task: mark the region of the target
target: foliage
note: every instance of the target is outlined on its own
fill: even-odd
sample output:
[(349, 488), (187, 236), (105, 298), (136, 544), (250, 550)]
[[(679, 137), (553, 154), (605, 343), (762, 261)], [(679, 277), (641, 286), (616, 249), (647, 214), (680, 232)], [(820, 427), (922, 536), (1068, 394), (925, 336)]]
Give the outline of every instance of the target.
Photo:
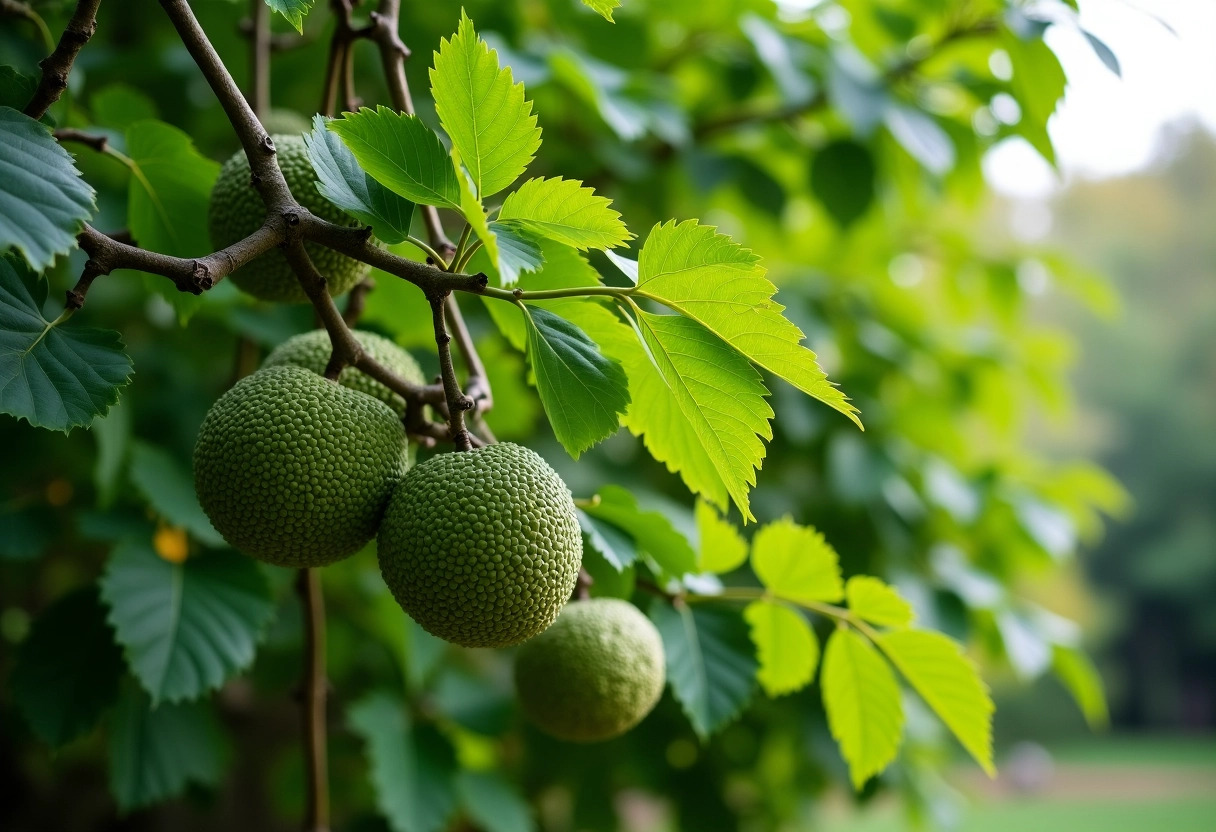
[[(1057, 672), (1094, 718), (1102, 699), (1069, 629), (1017, 592), (1021, 577), (1054, 568), (1094, 535), (1116, 485), (1086, 463), (1054, 464), (1026, 450), (1026, 419), (1064, 406), (1065, 337), (1030, 322), (1018, 267), (1051, 253), (992, 247), (971, 225), (983, 189), (978, 160), (991, 143), (1018, 134), (1051, 158), (1046, 126), (1064, 85), (1059, 65), (1020, 3), (980, 2), (955, 15), (930, 4), (849, 0), (847, 29), (823, 9), (792, 17), (753, 3), (587, 3), (470, 4), (459, 20), (446, 4), (407, 4), (403, 26), (419, 58), (438, 46), (417, 117), (379, 104), (316, 120), (307, 140), (321, 195), (363, 223), (394, 257), (431, 258), (438, 274), (484, 273), (483, 306), (464, 303), (476, 341), (499, 350), (488, 374), (504, 417), (498, 438), (528, 442), (560, 470), (578, 498), (590, 590), (642, 604), (663, 637), (671, 696), (638, 730), (590, 755), (522, 730), (502, 680), (511, 656), (448, 649), (400, 614), (365, 553), (325, 569), (330, 668), (346, 723), (362, 743), (334, 734), (335, 827), (379, 814), (399, 832), (440, 830), (458, 814), (489, 830), (560, 826), (538, 794), (571, 795), (570, 822), (597, 829), (617, 826), (612, 792), (632, 786), (663, 796), (684, 829), (784, 825), (844, 771), (854, 787), (905, 782), (912, 807), (933, 799), (925, 754), (902, 754), (905, 683), (985, 769), (992, 769), (991, 700), (977, 668)], [(11, 684), (14, 703), (38, 735), (54, 744), (84, 733), (80, 753), (95, 764), (107, 757), (115, 803), (123, 812), (183, 794), (188, 784), (233, 789), (216, 710), (242, 689), (262, 718), (281, 712), (304, 652), (289, 572), (250, 563), (224, 548), (180, 483), (206, 405), (272, 346), (313, 324), (311, 311), (253, 304), (225, 281), (200, 296), (187, 326), (163, 302), (163, 278), (99, 277), (80, 316), (122, 330), (124, 337), (44, 316), (48, 288), (71, 288), (85, 263), (70, 243), (85, 218), (98, 228), (129, 228), (141, 246), (192, 258), (207, 253), (182, 234), (197, 233), (215, 163), (234, 148), (217, 103), (180, 92), (197, 71), (157, 56), (162, 76), (111, 57), (50, 111), (56, 122), (104, 132), (114, 148), (68, 157), (35, 120), (6, 109), (54, 173), (40, 179), (72, 207), (46, 217), (5, 207), (0, 268), (0, 409), (32, 423), (0, 422), (0, 438), (15, 451), (3, 485), (3, 605), (44, 603), (25, 644), (60, 644), (67, 613), (92, 623), (98, 664), (122, 647), (121, 677), (73, 703), (36, 694), (79, 671), (70, 649), (57, 667), (23, 647)], [(427, 305), (393, 274), (378, 272), (364, 319), (445, 374)], [(312, 110), (326, 44), (316, 42), (276, 56), (275, 101)], [(256, 789), (297, 794), (266, 772), (292, 766), (296, 736), (268, 719), (265, 736), (224, 731), (264, 765)], [(181, 54), (168, 21), (117, 6), (105, 26), (158, 55)], [(235, 6), (201, 3), (196, 11), (225, 61), (240, 65)], [(464, 230), (450, 255), (419, 238), (423, 205), (454, 213)], [(0, 80), (27, 99), (38, 47), (4, 30), (18, 66)], [(320, 33), (325, 24), (307, 2), (269, 3), (297, 29)], [(93, 424), (96, 450), (79, 434), (53, 442), (32, 429)], [(997, 121), (990, 103), (1011, 94), (1024, 114), (1015, 125)], [(49, 223), (37, 250), (9, 218)], [(377, 74), (357, 56), (358, 80), (373, 103)], [(1047, 663), (1021, 661), (1027, 639), (1046, 650)], [(730, 780), (753, 796), (727, 805), (722, 784)], [(26, 393), (12, 381), (52, 362)], [(118, 410), (111, 409), (134, 364), (136, 379)], [(45, 273), (26, 277), (18, 256)]]

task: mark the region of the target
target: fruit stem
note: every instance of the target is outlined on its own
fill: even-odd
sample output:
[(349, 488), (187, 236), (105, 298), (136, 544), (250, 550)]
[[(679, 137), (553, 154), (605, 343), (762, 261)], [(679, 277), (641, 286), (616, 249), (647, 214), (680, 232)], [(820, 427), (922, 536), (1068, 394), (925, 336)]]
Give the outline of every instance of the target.
[(304, 614), (304, 689), (303, 726), (307, 784), (307, 808), (304, 828), (306, 832), (329, 832), (329, 793), (327, 771), (327, 732), (326, 713), (327, 683), (325, 665), (325, 611), (319, 569), (302, 569), (299, 574), (298, 587)]

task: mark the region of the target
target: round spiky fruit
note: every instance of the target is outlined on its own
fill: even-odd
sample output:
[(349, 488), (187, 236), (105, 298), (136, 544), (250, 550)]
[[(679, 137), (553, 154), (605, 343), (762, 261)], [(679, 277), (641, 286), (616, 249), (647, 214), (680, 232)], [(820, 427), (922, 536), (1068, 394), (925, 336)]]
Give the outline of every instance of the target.
[(277, 565), (293, 567), (321, 566), (354, 553), (374, 537), (390, 495), (406, 471), (406, 436), (398, 416), (384, 403), (298, 367), (283, 366), (263, 369), (241, 380), (215, 402), (202, 423), (194, 452), (194, 478), (199, 502), (214, 526), (231, 546), (253, 557)]
[[(238, 151), (223, 165), (212, 191), (209, 208), (209, 228), (213, 244), (222, 249), (248, 236), (261, 226), (265, 217), (264, 203), (250, 182), (250, 167), (243, 151)], [(277, 161), (293, 197), (303, 206), (322, 219), (345, 226), (356, 227), (360, 224), (320, 195), (316, 187), (316, 178), (302, 135), (273, 135)], [(261, 300), (306, 303), (307, 298), (283, 253), (275, 248), (232, 273), (231, 278), (239, 288)], [(326, 278), (330, 294), (336, 296), (348, 290), (368, 273), (368, 268), (365, 264), (313, 243), (304, 244), (317, 270)]]
[[(323, 375), (332, 352), (331, 342), (326, 330), (318, 329), (294, 336), (276, 347), (263, 362), (263, 367), (282, 366), (296, 366), (310, 370), (319, 375)], [(408, 381), (425, 385), (423, 373), (415, 359), (391, 340), (371, 332), (356, 330), (352, 333), (366, 352), (379, 363)], [(390, 406), (400, 416), (404, 415), (406, 405), (405, 400), (384, 385), (354, 367), (345, 367), (337, 379), (342, 385), (372, 396)]]
[(640, 722), (659, 701), (665, 682), (665, 658), (660, 634), (650, 620), (629, 602), (611, 598), (600, 598), (568, 604), (552, 627), (520, 647), (515, 666), (515, 681), (518, 698), (525, 715), (544, 732), (567, 741), (594, 742), (619, 736)]
[(573, 591), (581, 560), (581, 534), (570, 492), (556, 472), (536, 453), (519, 445), (503, 443), (474, 450), (437, 455), (412, 469), (393, 493), (377, 538), (381, 573), (402, 608), (429, 633), (467, 647), (505, 647), (536, 636), (552, 624)]

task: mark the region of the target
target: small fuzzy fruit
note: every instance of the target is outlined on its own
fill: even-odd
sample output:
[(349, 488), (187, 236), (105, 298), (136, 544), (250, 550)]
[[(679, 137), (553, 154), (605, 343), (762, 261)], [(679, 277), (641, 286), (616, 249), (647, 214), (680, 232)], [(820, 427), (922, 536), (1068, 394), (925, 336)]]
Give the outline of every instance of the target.
[(214, 526), (231, 546), (253, 557), (277, 565), (293, 567), (321, 566), (354, 553), (375, 535), (388, 498), (406, 471), (406, 436), (399, 418), (385, 403), (295, 366), (265, 368), (241, 380), (215, 402), (202, 423), (194, 452), (194, 477), (199, 502)]
[(515, 685), (523, 712), (544, 732), (567, 741), (594, 742), (619, 736), (640, 722), (659, 701), (665, 682), (665, 658), (660, 634), (650, 620), (629, 602), (611, 598), (600, 598), (568, 604), (552, 627), (519, 648), (515, 668)]
[[(304, 368), (323, 376), (332, 352), (331, 342), (326, 330), (318, 329), (292, 337), (274, 349), (264, 361), (262, 367), (290, 365)], [(375, 360), (408, 381), (422, 385), (426, 382), (420, 367), (409, 353), (390, 340), (371, 332), (356, 330), (353, 333), (365, 351)], [(345, 367), (337, 378), (342, 385), (374, 397), (388, 405), (400, 416), (405, 412), (405, 401), (382, 384), (354, 367)]]
[(519, 445), (504, 443), (473, 450), (440, 454), (413, 468), (393, 493), (377, 538), (381, 573), (402, 608), (429, 633), (467, 647), (505, 647), (536, 636), (552, 624), (573, 591), (581, 561), (581, 535), (571, 494), (557, 473), (536, 453)]
[[(221, 248), (231, 245), (257, 230), (265, 219), (265, 205), (250, 181), (251, 170), (244, 152), (239, 150), (223, 166), (211, 193), (209, 209), (209, 226), (212, 243)], [(277, 161), (293, 197), (303, 206), (322, 219), (345, 226), (356, 227), (360, 224), (324, 198), (316, 188), (316, 178), (302, 135), (273, 135)], [(232, 273), (231, 278), (239, 288), (261, 300), (304, 303), (308, 300), (283, 253), (274, 248)], [(348, 290), (368, 273), (368, 266), (315, 243), (305, 243), (305, 247), (318, 271), (326, 278), (330, 294), (336, 296)]]

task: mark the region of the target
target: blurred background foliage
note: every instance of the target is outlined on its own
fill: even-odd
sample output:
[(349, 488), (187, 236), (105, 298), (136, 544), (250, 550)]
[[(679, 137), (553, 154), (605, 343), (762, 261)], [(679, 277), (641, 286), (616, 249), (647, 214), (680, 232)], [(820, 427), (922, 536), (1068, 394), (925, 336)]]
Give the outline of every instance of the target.
[[(1030, 245), (1009, 238), (979, 167), (986, 148), (1016, 134), (1052, 160), (1047, 126), (1066, 77), (1041, 36), (1051, 20), (1071, 24), (1070, 4), (964, 0), (857, 0), (780, 6), (758, 0), (627, 0), (611, 26), (573, 0), (465, 1), (465, 8), (534, 101), (546, 141), (529, 174), (579, 178), (612, 198), (635, 234), (669, 218), (701, 217), (761, 254), (783, 302), (827, 370), (860, 408), (866, 432), (781, 384), (773, 385), (774, 435), (752, 503), (761, 522), (787, 515), (823, 530), (847, 572), (883, 575), (915, 603), (921, 621), (966, 642), (998, 695), (997, 752), (1018, 740), (1070, 736), (1107, 720), (1100, 687), (1079, 647), (1094, 644), (1119, 728), (1211, 729), (1216, 691), (1216, 519), (1216, 383), (1212, 216), (1216, 208), (1216, 148), (1201, 135), (1180, 139), (1170, 164), (1133, 178), (1071, 188), (1058, 202), (1052, 239)], [(331, 763), (336, 829), (432, 828), (459, 803), (459, 828), (491, 830), (810, 829), (848, 786), (815, 691), (764, 701), (703, 746), (669, 695), (637, 731), (603, 746), (554, 743), (523, 725), (510, 696), (510, 651), (459, 651), (425, 635), (399, 612), (367, 551), (326, 571), (332, 704)], [(275, 344), (314, 325), (310, 309), (255, 305), (225, 282), (198, 301), (169, 296), (162, 279), (119, 274), (96, 283), (81, 319), (122, 332), (137, 372), (120, 405), (90, 431), (61, 436), (0, 419), (0, 667), (6, 675), (41, 611), (99, 576), (119, 539), (170, 558), (185, 526), (193, 552), (210, 545), (178, 502), (197, 428), (209, 404)], [(53, 753), (38, 741), (5, 693), (0, 714), (0, 772), (10, 786), (0, 814), (4, 829), (292, 829), (300, 823), (304, 778), (294, 705), (301, 659), (301, 612), (287, 572), (264, 569), (275, 607), (252, 668), (206, 700), (148, 711), (128, 682), (99, 724)], [(129, 124), (155, 117), (186, 132), (205, 158), (224, 160), (237, 142), (201, 76), (153, 3), (102, 3), (97, 35), (80, 57), (57, 121), (104, 132), (122, 149)], [(463, 299), (494, 383), (496, 407), (488, 419), (499, 438), (529, 443), (561, 472), (577, 497), (619, 483), (691, 529), (691, 500), (681, 484), (624, 431), (574, 463), (554, 440), (516, 355), (475, 300)], [(861, 805), (892, 794), (908, 822), (953, 829), (964, 819), (961, 794), (943, 774), (957, 754), (938, 724), (909, 705), (909, 732), (898, 763), (855, 799)], [(319, 1), (300, 45), (273, 58), (273, 105), (307, 115), (316, 110), (331, 19)], [(381, 274), (362, 323), (397, 339), (434, 370), (429, 318), (415, 289)], [(425, 92), (431, 50), (455, 28), (457, 3), (404, 3), (401, 35), (415, 52), (407, 70), (422, 119), (437, 124)], [(99, 229), (127, 226), (129, 173), (114, 160), (74, 146), (79, 166), (99, 193)], [(164, 740), (162, 776), (132, 783), (112, 749), (136, 714), (161, 714), (148, 735)], [(249, 48), (238, 27), (248, 3), (200, 0), (194, 10), (243, 87)], [(413, 755), (394, 772), (413, 807), (403, 813), (370, 780), (365, 745), (391, 729), (408, 735)], [(34, 29), (6, 17), (0, 31), (0, 62), (32, 75), (44, 52)], [(368, 104), (387, 101), (376, 54), (364, 43), (355, 54), (359, 96)], [(407, 698), (411, 722), (385, 726), (374, 691)], [(633, 587), (588, 557), (600, 593), (629, 595)], [(78, 256), (51, 274), (53, 303), (76, 279)], [(34, 2), (57, 32), (70, 4)], [(196, 164), (192, 179), (204, 201), (215, 166)], [(196, 233), (175, 254), (209, 251)], [(1108, 515), (1124, 522), (1103, 538)]]

